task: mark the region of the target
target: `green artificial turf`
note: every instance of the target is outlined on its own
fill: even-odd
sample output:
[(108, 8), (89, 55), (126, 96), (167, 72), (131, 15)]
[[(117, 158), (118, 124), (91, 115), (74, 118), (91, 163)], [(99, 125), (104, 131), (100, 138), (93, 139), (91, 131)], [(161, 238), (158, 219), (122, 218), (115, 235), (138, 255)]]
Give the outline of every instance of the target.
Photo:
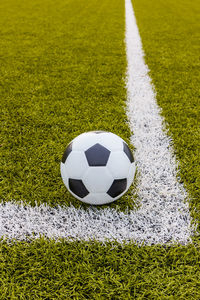
[(200, 4), (199, 0), (179, 0), (175, 1), (171, 0), (134, 0), (133, 5), (142, 41), (146, 62), (150, 70), (150, 76), (155, 87), (157, 95), (157, 102), (162, 109), (162, 113), (168, 125), (169, 134), (172, 138), (176, 156), (180, 164), (180, 181), (183, 182), (186, 188), (189, 193), (192, 210), (192, 214), (196, 219), (200, 220), (200, 54)]
[[(124, 4), (122, 0), (102, 1), (94, 0), (86, 1), (78, 0), (74, 1), (70, 0), (45, 1), (10, 0), (0, 3), (0, 26), (1, 30), (0, 51), (1, 62), (0, 89), (2, 117), (1, 154), (0, 160), (2, 169), (1, 198), (6, 201), (13, 200), (17, 201), (21, 200), (32, 205), (46, 203), (52, 206), (72, 203), (76, 207), (84, 205), (74, 199), (67, 191), (61, 179), (60, 172), (60, 162), (64, 151), (68, 143), (80, 133), (93, 130), (102, 130), (114, 132), (122, 137), (129, 143), (130, 131), (125, 110), (126, 91), (124, 81), (126, 66), (126, 57), (124, 39), (124, 27), (125, 19)], [(133, 205), (132, 198), (129, 193), (120, 200), (112, 204), (113, 208), (119, 205), (121, 210)]]
[(50, 242), (44, 239), (40, 239), (29, 244), (25, 242), (11, 245), (4, 242), (0, 244), (0, 289), (1, 299), (93, 299), (108, 299), (112, 300), (137, 299), (200, 299), (200, 271), (199, 267), (200, 259), (199, 253), (200, 247), (192, 245), (188, 246), (166, 248), (159, 246), (152, 247), (148, 246), (140, 248), (132, 244), (126, 246), (114, 245), (109, 243), (105, 246), (97, 242), (85, 243), (76, 242), (74, 243), (68, 243), (63, 241), (56, 243), (52, 241)]
[[(1, 184), (1, 197), (5, 202), (12, 199), (21, 200), (30, 203), (67, 204), (71, 201), (78, 206), (69, 195), (61, 181), (59, 171), (59, 163), (66, 144), (78, 134), (84, 131), (98, 129), (114, 131), (128, 141), (130, 134), (124, 110), (125, 91), (123, 79), (126, 66), (124, 42), (124, 0), (83, 1), (79, 0), (34, 1), (8, 0), (0, 3), (0, 28), (1, 32), (0, 47), (1, 73), (0, 77), (2, 121), (1, 161), (3, 173), (3, 180)], [(36, 241), (9, 243), (0, 241), (0, 299), (148, 299), (200, 299), (200, 244), (197, 237), (193, 245), (168, 247), (162, 246), (151, 246), (139, 247), (133, 244), (124, 245), (112, 244), (103, 245), (96, 242), (80, 242), (68, 243), (62, 240), (58, 243), (41, 238)], [(199, 212), (199, 174), (198, 141), (199, 137), (198, 124), (198, 64), (199, 42), (198, 27), (199, 6), (198, 1), (144, 0), (134, 0), (134, 6), (151, 76), (156, 87), (158, 102), (169, 125), (169, 131), (173, 138), (174, 147), (181, 166), (181, 180), (185, 183), (192, 198), (192, 203), (197, 209), (193, 214), (198, 220)], [(123, 197), (121, 208), (129, 203), (131, 197), (127, 197), (127, 203)]]

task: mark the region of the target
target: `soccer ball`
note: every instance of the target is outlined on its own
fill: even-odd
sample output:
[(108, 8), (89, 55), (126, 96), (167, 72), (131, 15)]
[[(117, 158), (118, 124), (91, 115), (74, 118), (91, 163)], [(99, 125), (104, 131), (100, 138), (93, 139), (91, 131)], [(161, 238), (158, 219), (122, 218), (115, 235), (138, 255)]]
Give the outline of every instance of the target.
[(94, 205), (100, 205), (112, 202), (121, 197), (129, 188), (134, 179), (135, 171), (135, 162), (131, 151), (126, 142), (118, 136), (110, 132), (100, 131), (90, 131), (82, 134), (75, 138), (67, 147), (63, 155), (61, 163), (61, 176), (66, 187), (73, 196), (83, 202)]

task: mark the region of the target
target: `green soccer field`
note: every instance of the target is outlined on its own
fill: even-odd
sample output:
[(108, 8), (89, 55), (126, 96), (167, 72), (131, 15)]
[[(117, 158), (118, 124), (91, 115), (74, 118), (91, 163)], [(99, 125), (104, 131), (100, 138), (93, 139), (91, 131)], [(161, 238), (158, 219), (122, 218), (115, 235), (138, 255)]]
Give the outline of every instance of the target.
[(75, 137), (82, 132), (100, 129), (117, 133), (129, 143), (130, 130), (126, 122), (127, 118), (124, 110), (126, 94), (123, 78), (126, 68), (126, 61), (124, 39), (124, 5), (122, 1), (112, 2), (108, 5), (107, 0), (100, 4), (96, 1), (90, 1), (86, 4), (82, 1), (62, 1), (50, 2), (10, 1), (2, 5), (1, 25), (3, 37), (1, 41), (2, 70), (1, 81), (1, 100), (3, 129), (2, 136), (2, 153), (3, 173), (2, 198), (7, 200), (23, 201), (32, 205), (46, 203), (52, 206), (59, 204), (69, 204), (70, 201), (79, 206), (66, 191), (60, 176), (60, 168), (59, 164), (66, 146)]
[[(120, 136), (134, 149), (130, 142), (131, 131), (126, 113), (126, 105), (127, 93), (125, 83), (127, 64), (125, 38), (125, 0), (91, 0), (87, 1), (75, 0), (37, 1), (9, 0), (0, 4), (0, 60), (1, 154), (1, 198), (4, 203), (11, 201), (20, 202), (33, 206), (43, 204), (53, 207), (57, 205), (66, 206), (72, 204), (76, 208), (87, 208), (68, 193), (60, 178), (60, 161), (66, 145), (80, 133), (92, 130), (102, 130), (114, 132)], [(200, 299), (199, 279), (200, 247), (198, 233), (190, 245), (161, 245), (139, 246), (132, 242), (124, 245), (117, 242), (79, 241), (70, 242), (65, 239), (55, 241), (44, 237), (31, 241), (7, 241), (2, 237), (0, 248), (0, 299)], [(145, 55), (145, 61), (150, 70), (150, 76), (155, 87), (158, 102), (167, 125), (177, 159), (180, 164), (179, 176), (189, 195), (190, 211), (194, 220), (199, 222), (200, 176), (200, 157), (199, 60), (200, 40), (199, 29), (200, 6), (199, 1), (145, 0), (133, 0), (133, 5)], [(121, 211), (134, 208), (134, 199), (137, 195), (137, 177), (136, 182), (127, 194), (109, 206)]]

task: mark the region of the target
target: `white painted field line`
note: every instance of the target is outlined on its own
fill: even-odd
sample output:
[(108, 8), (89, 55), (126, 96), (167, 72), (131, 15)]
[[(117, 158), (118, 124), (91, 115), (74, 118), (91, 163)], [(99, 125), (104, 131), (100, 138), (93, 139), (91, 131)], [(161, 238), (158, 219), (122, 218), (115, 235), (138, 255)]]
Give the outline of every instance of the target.
[(39, 238), (41, 234), (51, 238), (65, 238), (69, 240), (88, 240), (95, 239), (104, 242), (108, 240), (115, 240), (119, 243), (133, 241), (146, 244), (169, 243), (177, 242), (185, 244), (191, 241), (191, 235), (193, 231), (188, 206), (184, 201), (187, 195), (184, 189), (176, 180), (176, 164), (170, 145), (170, 140), (164, 132), (162, 125), (163, 121), (159, 114), (159, 109), (156, 103), (155, 97), (148, 73), (148, 69), (144, 62), (141, 42), (130, 0), (126, 0), (126, 37), (128, 68), (127, 73), (128, 106), (127, 111), (130, 122), (130, 126), (133, 133), (132, 141), (136, 149), (135, 156), (139, 173), (138, 195), (141, 206), (139, 210), (123, 213), (110, 208), (98, 210), (94, 207), (90, 207), (85, 211), (81, 209), (76, 209), (72, 206), (52, 208), (47, 205), (35, 207), (20, 205), (13, 203), (0, 203), (0, 236), (13, 239), (23, 240), (27, 238)]
[[(127, 72), (127, 87), (128, 97), (127, 112), (130, 123), (130, 127), (133, 133), (131, 140), (136, 149), (135, 156), (137, 163), (139, 173), (138, 194), (142, 206), (139, 212), (145, 214), (148, 221), (147, 228), (149, 224), (158, 228), (161, 236), (157, 238), (161, 241), (164, 227), (169, 233), (173, 229), (181, 241), (183, 237), (189, 241), (191, 233), (191, 220), (188, 203), (186, 202), (187, 194), (182, 185), (177, 182), (176, 173), (177, 175), (177, 165), (170, 142), (170, 138), (167, 136), (163, 119), (160, 114), (160, 110), (156, 101), (156, 94), (150, 78), (148, 75), (148, 68), (144, 61), (144, 54), (142, 49), (142, 45), (133, 10), (131, 0), (126, 0), (126, 38), (128, 67)], [(165, 241), (171, 238), (169, 234)]]

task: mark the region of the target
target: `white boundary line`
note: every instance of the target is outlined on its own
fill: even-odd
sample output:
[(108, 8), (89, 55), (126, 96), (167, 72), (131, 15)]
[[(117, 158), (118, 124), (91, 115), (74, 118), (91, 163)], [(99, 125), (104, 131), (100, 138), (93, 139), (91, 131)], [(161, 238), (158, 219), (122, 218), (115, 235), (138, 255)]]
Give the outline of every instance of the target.
[(170, 138), (166, 135), (159, 109), (156, 103), (155, 94), (148, 73), (148, 69), (144, 62), (141, 42), (132, 7), (131, 0), (126, 0), (126, 40), (128, 65), (127, 74), (127, 89), (128, 95), (127, 112), (130, 122), (130, 128), (134, 134), (131, 139), (133, 144), (136, 148), (135, 156), (139, 173), (138, 195), (141, 206), (137, 211), (119, 212), (110, 208), (99, 210), (94, 207), (90, 207), (86, 210), (67, 207), (52, 208), (47, 205), (33, 207), (9, 202), (0, 204), (0, 236), (5, 238), (23, 240), (27, 238), (38, 238), (42, 235), (51, 238), (65, 238), (69, 240), (87, 240), (95, 239), (103, 242), (107, 240), (116, 241), (120, 243), (132, 241), (141, 244), (171, 243), (176, 242), (184, 244), (191, 242), (191, 235), (194, 229), (191, 225), (191, 218), (189, 212), (188, 204), (185, 200), (187, 196), (185, 190), (176, 180), (176, 162), (170, 144)]

